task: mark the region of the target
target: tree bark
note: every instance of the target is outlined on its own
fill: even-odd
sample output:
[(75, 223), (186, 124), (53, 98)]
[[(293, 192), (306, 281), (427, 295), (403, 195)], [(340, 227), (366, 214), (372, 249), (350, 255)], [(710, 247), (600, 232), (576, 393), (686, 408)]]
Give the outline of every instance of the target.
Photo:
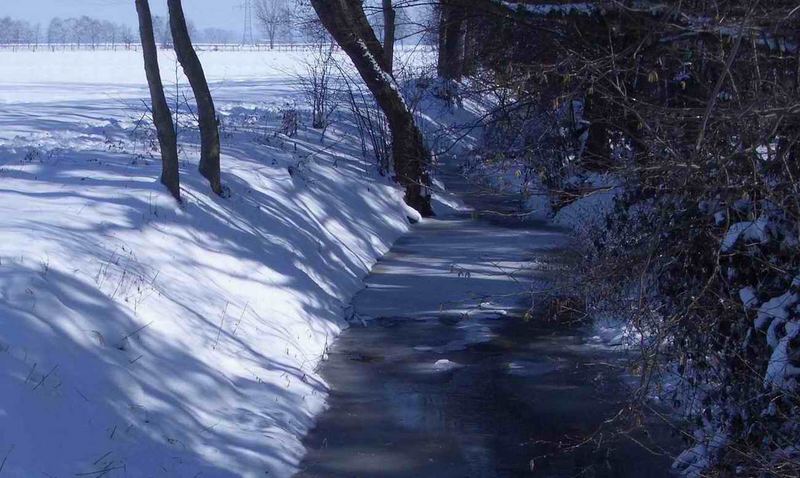
[(176, 133), (171, 113), (165, 96), (158, 63), (158, 58), (151, 13), (148, 0), (135, 0), (138, 15), (139, 27), (145, 70), (148, 83), (152, 106), (152, 114), (159, 142), (162, 165), (161, 183), (165, 185), (176, 200), (180, 201), (179, 165)]
[(224, 190), (221, 183), (220, 160), (220, 142), (218, 122), (213, 101), (202, 65), (194, 49), (191, 41), (182, 7), (181, 0), (167, 0), (170, 18), (170, 24), (175, 52), (184, 72), (188, 79), (195, 97), (201, 138), (201, 154), (199, 166), (200, 173), (208, 180), (213, 192), (223, 196)]
[(463, 77), (465, 46), (465, 34), (466, 12), (464, 7), (453, 1), (440, 1), (440, 9), (439, 46), (438, 75), (442, 78), (449, 80), (459, 80)]
[(462, 75), (467, 76), (474, 74), (476, 69), (476, 57), (478, 48), (476, 36), (476, 23), (474, 19), (470, 19), (468, 15), (465, 14), (465, 20), (463, 26), (463, 47), (462, 70)]
[(588, 170), (602, 172), (608, 170), (611, 164), (611, 150), (609, 142), (609, 137), (608, 126), (605, 121), (606, 112), (604, 109), (606, 106), (597, 93), (586, 96), (584, 108), (584, 116), (590, 123), (588, 129), (588, 135), (581, 164)]
[(443, 77), (443, 73), (445, 69), (446, 47), (447, 25), (447, 13), (443, 2), (439, 2), (436, 7), (436, 11), (438, 14), (438, 19), (437, 44), (438, 48), (437, 63), (437, 74), (439, 77)]
[(425, 216), (433, 216), (430, 198), (429, 187), (430, 181), (427, 170), (430, 157), (422, 136), (386, 64), (383, 50), (367, 20), (359, 0), (312, 0), (312, 4), (322, 23), (351, 60), (386, 116), (392, 136), (392, 152), (395, 172), (397, 179), (405, 188), (405, 202)]
[(392, 4), (392, 0), (383, 0), (384, 35), (383, 47), (384, 49), (384, 61), (389, 72), (393, 72), (394, 47), (396, 27), (396, 12)]

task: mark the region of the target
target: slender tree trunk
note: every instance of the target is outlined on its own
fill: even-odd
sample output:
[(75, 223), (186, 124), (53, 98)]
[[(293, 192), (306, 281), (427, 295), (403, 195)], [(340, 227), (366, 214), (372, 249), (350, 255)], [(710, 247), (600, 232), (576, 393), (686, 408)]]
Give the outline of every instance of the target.
[(349, 57), (367, 86), (370, 90), (387, 118), (392, 136), (392, 153), (397, 180), (406, 188), (405, 202), (425, 216), (433, 216), (429, 188), (430, 181), (427, 170), (430, 157), (422, 136), (386, 64), (383, 49), (366, 19), (360, 0), (312, 0), (312, 4), (322, 23)]
[(594, 171), (607, 171), (610, 166), (611, 148), (610, 149), (608, 126), (604, 119), (606, 114), (604, 110), (605, 105), (597, 93), (587, 96), (585, 100), (584, 113), (585, 118), (590, 122), (588, 130), (588, 136), (586, 143), (582, 160), (582, 164), (586, 169)]
[(475, 20), (467, 18), (464, 23), (463, 59), (462, 60), (462, 71), (463, 75), (470, 75), (475, 73), (475, 70), (477, 45), (475, 24)]
[(384, 61), (389, 72), (393, 71), (394, 48), (396, 27), (396, 12), (392, 4), (392, 0), (383, 0), (384, 35), (383, 47), (384, 49)]
[(148, 0), (135, 0), (138, 15), (140, 36), (141, 39), (145, 70), (149, 88), (152, 106), (152, 114), (158, 137), (162, 162), (162, 168), (161, 181), (175, 198), (180, 201), (179, 165), (176, 133), (171, 114), (164, 92), (163, 85), (159, 69), (156, 43), (153, 30), (152, 18)]
[(199, 167), (199, 171), (209, 181), (212, 191), (219, 195), (223, 195), (224, 190), (221, 183), (220, 160), (220, 142), (218, 122), (212, 96), (200, 61), (194, 49), (189, 35), (183, 10), (181, 0), (167, 0), (170, 17), (170, 24), (175, 52), (185, 74), (189, 81), (196, 100), (201, 139), (201, 155)]
[(437, 73), (440, 78), (444, 78), (444, 72), (446, 68), (445, 64), (447, 53), (447, 47), (446, 43), (448, 18), (449, 9), (447, 9), (444, 2), (439, 2), (437, 8), (439, 17), (438, 28), (438, 46), (437, 69)]

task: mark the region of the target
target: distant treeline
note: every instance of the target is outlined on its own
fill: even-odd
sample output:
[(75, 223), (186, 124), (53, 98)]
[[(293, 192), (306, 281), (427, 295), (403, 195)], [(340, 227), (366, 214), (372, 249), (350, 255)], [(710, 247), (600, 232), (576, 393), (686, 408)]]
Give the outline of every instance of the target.
[[(139, 43), (138, 33), (131, 26), (93, 18), (86, 16), (71, 18), (53, 18), (45, 29), (41, 24), (18, 20), (8, 17), (0, 18), (0, 45), (47, 45), (53, 47), (73, 47), (77, 46), (92, 48), (111, 46), (129, 46)], [(225, 44), (235, 43), (241, 40), (240, 36), (233, 31), (216, 28), (197, 29), (189, 20), (187, 25), (194, 41), (202, 43)], [(163, 46), (171, 45), (172, 41), (168, 20), (164, 17), (156, 16), (153, 18), (156, 40)]]

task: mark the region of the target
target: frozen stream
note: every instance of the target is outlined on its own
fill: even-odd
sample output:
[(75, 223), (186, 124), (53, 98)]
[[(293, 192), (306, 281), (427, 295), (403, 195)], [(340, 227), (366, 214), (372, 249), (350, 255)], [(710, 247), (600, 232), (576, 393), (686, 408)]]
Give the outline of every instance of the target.
[[(548, 324), (543, 316), (524, 323), (518, 313), (531, 299), (526, 290), (547, 288), (548, 279), (564, 268), (566, 238), (556, 229), (498, 215), (455, 212), (422, 223), (399, 242), (385, 258), (374, 267), (364, 290), (353, 300), (354, 317), (363, 319), (367, 326), (352, 326), (338, 339), (321, 371), (331, 387), (329, 407), (305, 442), (308, 452), (298, 477), (468, 477), (565, 476), (646, 477), (669, 476), (670, 458), (650, 453), (626, 437), (585, 446), (571, 453), (558, 453), (558, 441), (588, 435), (617, 412), (628, 391), (616, 366), (622, 360), (615, 352), (588, 344), (582, 331)], [(463, 197), (476, 211), (511, 211), (515, 207), (509, 198), (481, 195), (453, 174), (444, 178), (450, 189)], [(650, 436), (660, 444), (669, 443), (664, 427), (655, 427)], [(651, 439), (640, 433), (635, 437), (646, 442)]]

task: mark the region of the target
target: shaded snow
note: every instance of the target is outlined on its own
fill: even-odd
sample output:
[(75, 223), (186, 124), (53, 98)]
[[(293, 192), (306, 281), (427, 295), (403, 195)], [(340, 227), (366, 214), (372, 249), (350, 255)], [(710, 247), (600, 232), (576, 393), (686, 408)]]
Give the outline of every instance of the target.
[(523, 10), (531, 14), (544, 16), (554, 14), (562, 15), (575, 14), (589, 14), (596, 11), (597, 8), (594, 4), (586, 2), (543, 4), (529, 4), (514, 2), (503, 2), (504, 5), (514, 10)]
[(743, 288), (739, 290), (739, 296), (742, 303), (745, 308), (749, 309), (754, 307), (758, 305), (758, 300), (755, 288), (751, 286)]
[(613, 211), (615, 199), (623, 190), (618, 179), (609, 174), (600, 174), (592, 173), (584, 182), (592, 191), (559, 210), (554, 219), (555, 223), (570, 228), (580, 235), (591, 235), (605, 227), (607, 218)]
[(771, 387), (775, 389), (782, 389), (790, 391), (796, 390), (797, 386), (797, 380), (795, 377), (800, 376), (800, 367), (793, 366), (790, 362), (790, 342), (795, 339), (800, 335), (800, 320), (793, 320), (785, 324), (785, 336), (781, 338), (775, 347), (769, 361), (764, 381), (765, 386)]
[[(196, 170), (197, 135), (181, 120), (183, 207), (178, 207), (157, 181), (160, 167), (147, 126), (138, 125), (147, 96), (139, 55), (131, 52), (0, 53), (3, 74), (0, 83), (0, 233), (0, 455), (13, 448), (4, 465), (3, 476), (71, 476), (95, 473), (110, 476), (289, 476), (304, 452), (300, 439), (324, 405), (326, 386), (315, 372), (318, 363), (343, 325), (343, 308), (376, 258), (408, 227), (400, 190), (363, 165), (360, 148), (343, 118), (322, 143), (318, 132), (303, 131), (293, 139), (271, 134), (280, 121), (279, 107), (296, 96), (282, 67), (293, 68), (293, 57), (284, 53), (206, 53), (202, 55), (223, 120), (223, 180), (233, 192), (229, 200), (214, 197)], [(175, 64), (162, 55), (165, 80)]]
[(682, 452), (675, 460), (673, 465), (673, 469), (678, 470), (682, 476), (689, 478), (698, 478), (703, 476), (705, 470), (711, 465), (714, 458), (728, 443), (728, 436), (723, 432), (709, 433), (707, 437), (703, 431), (697, 431), (695, 435), (696, 444), (692, 447)]
[(797, 305), (800, 301), (800, 295), (796, 291), (800, 285), (800, 275), (792, 281), (790, 289), (783, 294), (772, 298), (759, 307), (755, 324), (758, 329), (767, 328), (767, 341), (772, 351), (764, 378), (764, 386), (772, 389), (792, 391), (797, 388), (797, 377), (800, 373), (800, 368), (791, 363), (791, 358), (793, 354), (792, 343), (800, 334), (800, 319), (795, 318), (800, 314)]
[[(789, 313), (788, 309), (798, 301), (798, 294), (789, 291), (779, 296), (772, 298), (759, 307), (755, 324), (757, 328), (761, 329), (768, 325), (772, 324), (774, 320), (781, 321), (785, 321), (788, 317)], [(772, 341), (771, 346), (775, 345)]]
[(722, 242), (721, 248), (722, 252), (729, 252), (740, 239), (748, 242), (765, 243), (769, 238), (769, 220), (763, 216), (754, 221), (745, 221), (736, 223), (730, 226)]

